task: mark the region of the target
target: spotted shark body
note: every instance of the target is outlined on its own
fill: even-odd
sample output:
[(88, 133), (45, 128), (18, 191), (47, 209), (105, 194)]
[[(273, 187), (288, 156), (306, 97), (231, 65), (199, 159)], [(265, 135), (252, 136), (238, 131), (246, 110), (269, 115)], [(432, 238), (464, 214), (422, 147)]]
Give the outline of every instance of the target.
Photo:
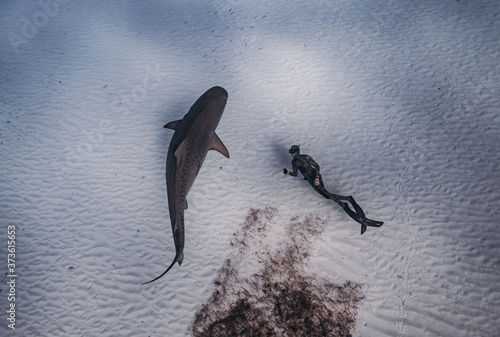
[(228, 151), (215, 132), (224, 110), (228, 97), (228, 93), (224, 88), (216, 86), (206, 91), (192, 106), (183, 119), (168, 123), (163, 127), (175, 130), (169, 146), (166, 163), (166, 182), (170, 217), (176, 251), (175, 258), (166, 271), (154, 279), (144, 284), (156, 281), (168, 272), (176, 262), (181, 265), (184, 255), (183, 251), (185, 239), (184, 222), (184, 212), (188, 207), (186, 198), (206, 157), (209, 150), (215, 150), (229, 158)]

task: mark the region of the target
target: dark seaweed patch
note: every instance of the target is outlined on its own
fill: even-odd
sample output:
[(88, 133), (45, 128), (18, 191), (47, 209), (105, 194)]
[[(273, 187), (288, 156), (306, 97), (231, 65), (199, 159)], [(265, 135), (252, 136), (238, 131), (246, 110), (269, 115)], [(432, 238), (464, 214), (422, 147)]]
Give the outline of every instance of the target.
[[(276, 209), (267, 207), (261, 210), (252, 209), (240, 231), (234, 235), (232, 245), (237, 247), (241, 256), (241, 261), (227, 260), (221, 269), (212, 295), (208, 302), (200, 307), (190, 328), (193, 336), (214, 337), (225, 336), (291, 336), (351, 336), (355, 326), (357, 310), (364, 297), (360, 284), (349, 281), (337, 285), (325, 278), (306, 271), (305, 264), (310, 252), (312, 242), (319, 237), (325, 227), (325, 222), (316, 217), (294, 218), (285, 224), (286, 234), (281, 243), (272, 247), (263, 243), (276, 216)], [(249, 258), (258, 262), (258, 272), (241, 277), (236, 269)]]

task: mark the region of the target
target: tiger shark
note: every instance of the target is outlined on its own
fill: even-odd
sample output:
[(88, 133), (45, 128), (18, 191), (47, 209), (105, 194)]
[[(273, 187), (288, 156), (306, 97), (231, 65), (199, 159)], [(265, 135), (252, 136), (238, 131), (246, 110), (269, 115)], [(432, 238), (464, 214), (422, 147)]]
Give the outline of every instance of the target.
[(183, 261), (184, 255), (183, 251), (185, 238), (184, 227), (184, 212), (188, 207), (186, 198), (205, 159), (209, 150), (215, 150), (229, 158), (229, 154), (227, 149), (215, 132), (224, 110), (228, 97), (227, 91), (223, 87), (215, 86), (205, 92), (192, 106), (182, 120), (178, 120), (168, 123), (163, 127), (175, 130), (169, 146), (166, 162), (166, 180), (170, 219), (175, 243), (176, 255), (170, 266), (159, 276), (154, 279), (143, 284), (154, 282), (166, 274), (176, 262), (180, 265)]

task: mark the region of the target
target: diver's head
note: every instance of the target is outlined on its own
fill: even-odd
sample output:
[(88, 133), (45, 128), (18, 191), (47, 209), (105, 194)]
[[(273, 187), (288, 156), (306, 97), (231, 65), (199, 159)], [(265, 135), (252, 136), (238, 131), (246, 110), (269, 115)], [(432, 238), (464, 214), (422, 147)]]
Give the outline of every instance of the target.
[(293, 156), (298, 155), (300, 154), (300, 150), (299, 145), (294, 145), (289, 149), (289, 153)]

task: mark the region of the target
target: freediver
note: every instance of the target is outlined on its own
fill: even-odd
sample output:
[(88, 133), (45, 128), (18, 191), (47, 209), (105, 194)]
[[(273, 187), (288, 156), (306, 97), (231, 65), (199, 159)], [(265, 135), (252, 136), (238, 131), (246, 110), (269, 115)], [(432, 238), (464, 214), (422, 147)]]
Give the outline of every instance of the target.
[[(290, 148), (289, 152), (293, 157), (292, 163), (293, 171), (289, 172), (285, 167), (282, 173), (296, 177), (298, 174), (298, 170), (317, 192), (327, 199), (330, 199), (339, 204), (343, 209), (352, 219), (361, 224), (361, 235), (366, 231), (367, 226), (374, 227), (379, 227), (383, 225), (383, 222), (375, 221), (367, 218), (361, 208), (356, 202), (352, 196), (344, 196), (338, 195), (328, 192), (324, 186), (320, 172), (320, 166), (309, 156), (304, 154), (300, 154), (300, 149), (298, 145), (294, 145)], [(351, 210), (348, 203), (352, 205), (355, 211)]]

